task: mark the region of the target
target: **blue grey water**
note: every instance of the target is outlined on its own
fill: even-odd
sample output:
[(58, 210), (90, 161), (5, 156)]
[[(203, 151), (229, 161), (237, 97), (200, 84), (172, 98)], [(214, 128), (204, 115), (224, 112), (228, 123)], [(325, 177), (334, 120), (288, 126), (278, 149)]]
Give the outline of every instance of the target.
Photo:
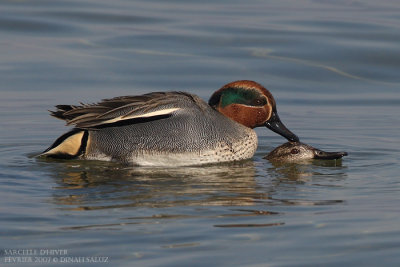
[[(1, 263), (10, 266), (41, 266), (41, 263), (13, 263), (4, 249), (64, 249), (71, 261), (80, 257), (107, 257), (110, 266), (400, 266), (400, 2), (388, 0), (210, 1), (148, 1), (64, 0), (10, 1), (0, 2), (0, 233)], [(47, 110), (58, 104), (92, 103), (104, 98), (158, 91), (178, 90), (196, 93), (206, 100), (213, 92), (226, 83), (241, 79), (255, 80), (266, 86), (275, 95), (281, 120), (306, 143), (327, 151), (347, 151), (350, 155), (341, 161), (273, 165), (262, 157), (286, 140), (266, 129), (257, 129), (260, 147), (253, 159), (239, 163), (174, 169), (140, 168), (104, 162), (43, 160), (34, 157), (68, 129), (63, 122), (50, 117)], [(52, 256), (48, 265), (60, 266), (61, 257)], [(95, 266), (91, 263), (79, 262), (69, 266)]]

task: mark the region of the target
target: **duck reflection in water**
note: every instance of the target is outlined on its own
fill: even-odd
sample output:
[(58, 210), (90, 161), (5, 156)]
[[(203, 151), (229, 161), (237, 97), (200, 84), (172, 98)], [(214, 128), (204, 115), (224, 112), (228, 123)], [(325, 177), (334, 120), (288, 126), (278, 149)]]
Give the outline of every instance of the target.
[(284, 204), (283, 199), (276, 199), (273, 195), (280, 191), (281, 186), (294, 180), (302, 183), (304, 177), (310, 177), (315, 174), (315, 170), (297, 165), (287, 165), (266, 170), (256, 162), (249, 160), (235, 163), (211, 165), (199, 167), (169, 168), (133, 167), (111, 162), (98, 164), (98, 161), (62, 161), (54, 165), (53, 175), (54, 179), (57, 184), (53, 196), (53, 201), (63, 209), (74, 210), (89, 210), (136, 207), (153, 208), (162, 208), (184, 206), (252, 206), (262, 203), (268, 205)]
[[(262, 162), (249, 160), (227, 164), (216, 164), (199, 167), (170, 168), (134, 167), (112, 162), (84, 161), (74, 160), (65, 161), (55, 160), (56, 164), (47, 165), (56, 184), (51, 201), (61, 209), (78, 211), (112, 209), (123, 209), (129, 216), (107, 220), (107, 223), (82, 223), (82, 225), (63, 227), (67, 229), (109, 227), (113, 225), (119, 227), (123, 224), (135, 224), (144, 220), (148, 222), (165, 218), (184, 218), (201, 217), (214, 218), (217, 222), (226, 217), (232, 218), (234, 223), (215, 224), (216, 227), (258, 227), (275, 226), (284, 224), (284, 220), (269, 219), (259, 224), (248, 223), (240, 224), (233, 218), (247, 216), (267, 216), (280, 214), (278, 207), (282, 205), (335, 205), (342, 202), (337, 200), (308, 199), (303, 197), (299, 201), (296, 197), (297, 186), (286, 186), (293, 183), (292, 178), (301, 180), (302, 175), (313, 175), (313, 171), (309, 169), (302, 169), (292, 170), (285, 174), (276, 167), (275, 171), (265, 170)], [(212, 206), (227, 206), (221, 213), (209, 213)], [(197, 207), (189, 210), (183, 208), (188, 206)], [(281, 194), (289, 196), (284, 198), (278, 196)], [(143, 215), (150, 212), (150, 216)]]
[(201, 205), (214, 206), (230, 205), (235, 206), (244, 206), (253, 205), (256, 200), (268, 199), (268, 191), (257, 191), (256, 172), (253, 162), (249, 160), (235, 163), (213, 165), (198, 167), (173, 168), (133, 167), (116, 163), (100, 164), (96, 161), (70, 161), (59, 170), (55, 171), (56, 180), (59, 185), (54, 197), (57, 204), (68, 205), (67, 209), (97, 209), (127, 207), (153, 207), (160, 208), (164, 207)]

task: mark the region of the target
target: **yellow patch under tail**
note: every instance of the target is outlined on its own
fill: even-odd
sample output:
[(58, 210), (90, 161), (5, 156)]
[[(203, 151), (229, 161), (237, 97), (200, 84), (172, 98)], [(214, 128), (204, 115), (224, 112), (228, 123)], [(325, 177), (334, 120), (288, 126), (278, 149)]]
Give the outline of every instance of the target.
[(43, 156), (55, 158), (73, 158), (77, 157), (81, 155), (85, 152), (87, 143), (88, 135), (87, 131), (83, 130), (75, 129), (58, 138), (50, 147), (38, 156)]

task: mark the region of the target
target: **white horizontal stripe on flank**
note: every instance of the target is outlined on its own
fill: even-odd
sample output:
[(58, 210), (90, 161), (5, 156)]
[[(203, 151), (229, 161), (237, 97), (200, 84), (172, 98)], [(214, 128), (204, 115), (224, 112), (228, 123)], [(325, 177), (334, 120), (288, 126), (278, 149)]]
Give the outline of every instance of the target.
[(113, 119), (107, 120), (101, 123), (101, 124), (105, 124), (117, 122), (119, 121), (132, 119), (139, 118), (146, 118), (160, 115), (164, 115), (169, 114), (175, 111), (181, 109), (179, 108), (170, 108), (168, 109), (160, 110), (147, 113), (139, 115), (133, 116), (126, 116), (128, 117), (120, 116), (118, 117)]

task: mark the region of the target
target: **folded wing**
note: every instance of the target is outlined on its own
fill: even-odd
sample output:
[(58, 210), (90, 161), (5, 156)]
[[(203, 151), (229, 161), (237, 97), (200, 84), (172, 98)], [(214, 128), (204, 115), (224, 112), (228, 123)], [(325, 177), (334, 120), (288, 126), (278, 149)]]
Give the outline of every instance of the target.
[(182, 92), (157, 92), (136, 96), (125, 96), (102, 100), (101, 102), (93, 104), (69, 105), (58, 105), (56, 111), (50, 111), (52, 116), (66, 121), (68, 125), (73, 125), (77, 128), (82, 129), (100, 129), (106, 127), (110, 127), (127, 124), (131, 124), (161, 119), (169, 117), (182, 108), (187, 100), (192, 101), (193, 97), (189, 94)]

